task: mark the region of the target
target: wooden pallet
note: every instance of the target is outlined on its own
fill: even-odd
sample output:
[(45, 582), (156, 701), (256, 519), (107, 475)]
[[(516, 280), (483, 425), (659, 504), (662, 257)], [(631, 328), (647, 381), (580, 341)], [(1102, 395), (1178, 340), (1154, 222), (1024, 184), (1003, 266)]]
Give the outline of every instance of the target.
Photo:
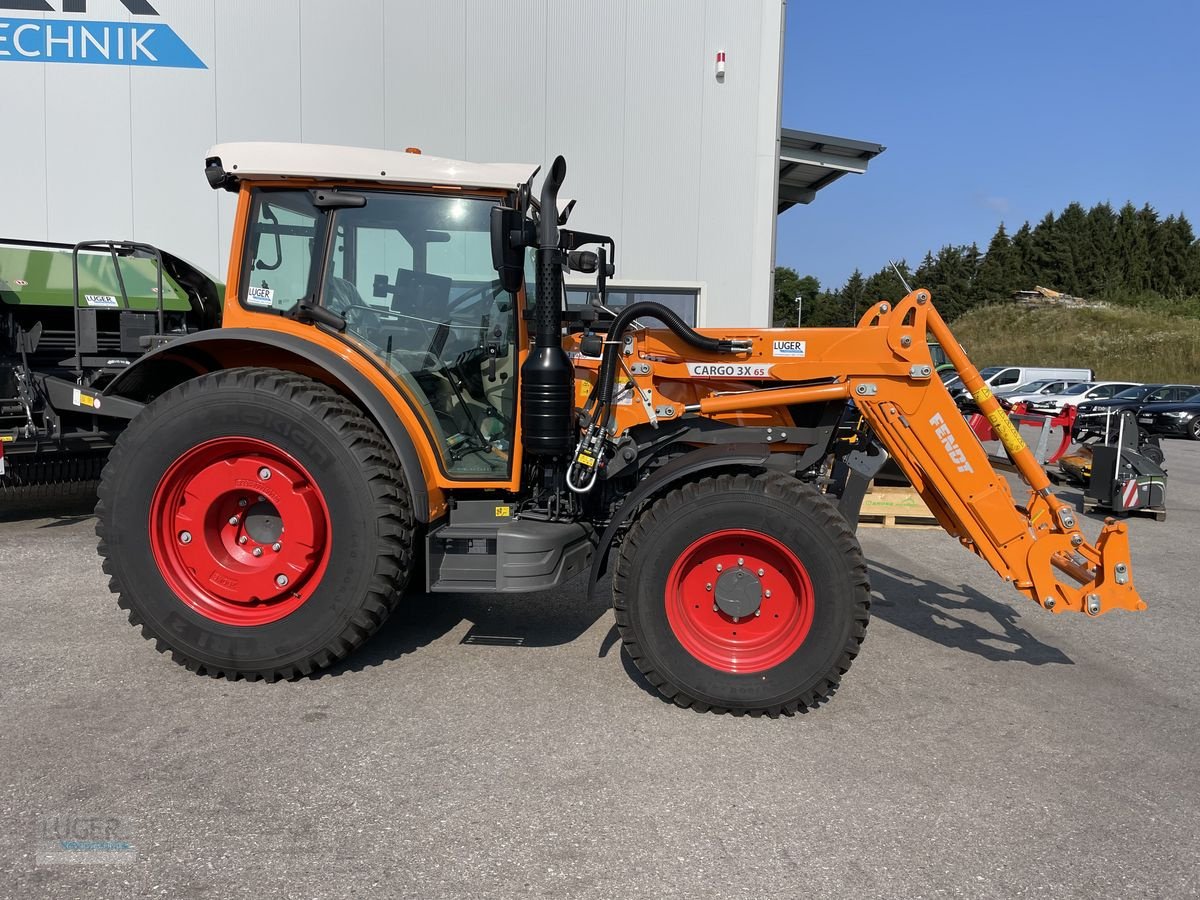
[(937, 520), (929, 510), (919, 495), (911, 486), (899, 487), (873, 485), (864, 498), (859, 518), (860, 525), (896, 528), (921, 528), (940, 527)]

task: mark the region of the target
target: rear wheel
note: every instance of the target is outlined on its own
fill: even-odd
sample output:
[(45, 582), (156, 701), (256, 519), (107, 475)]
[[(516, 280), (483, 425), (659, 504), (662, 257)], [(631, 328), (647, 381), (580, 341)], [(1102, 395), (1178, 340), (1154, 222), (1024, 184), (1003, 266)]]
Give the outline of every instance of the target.
[(629, 655), (658, 691), (681, 706), (718, 712), (788, 714), (817, 705), (834, 691), (862, 642), (869, 617), (869, 587), (864, 559), (852, 531), (833, 505), (816, 489), (783, 475), (724, 474), (681, 486), (654, 503), (639, 516), (620, 550), (614, 580), (614, 605), (618, 627)]
[(1191, 439), (1200, 441), (1200, 415), (1197, 415), (1192, 421), (1188, 430)]
[(358, 409), (326, 386), (300, 375), (268, 369), (236, 369), (203, 376), (174, 388), (149, 405), (122, 434), (102, 475), (97, 510), (101, 557), (119, 603), (145, 635), (190, 668), (216, 677), (295, 678), (341, 659), (382, 625), (410, 575), (413, 527), (408, 491), (393, 453), (376, 428)]

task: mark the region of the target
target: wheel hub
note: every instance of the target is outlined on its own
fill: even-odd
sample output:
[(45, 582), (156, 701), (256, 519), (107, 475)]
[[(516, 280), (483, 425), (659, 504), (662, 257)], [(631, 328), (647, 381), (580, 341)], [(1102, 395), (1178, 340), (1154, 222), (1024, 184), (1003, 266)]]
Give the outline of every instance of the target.
[(742, 568), (726, 571), (718, 577), (715, 587), (715, 602), (719, 611), (733, 618), (742, 618), (753, 615), (759, 610), (762, 599), (762, 584), (757, 576)]
[(260, 498), (260, 501), (247, 508), (244, 521), (244, 530), (248, 538), (260, 544), (270, 545), (279, 541), (282, 536), (283, 528), (282, 519), (279, 512), (273, 504)]

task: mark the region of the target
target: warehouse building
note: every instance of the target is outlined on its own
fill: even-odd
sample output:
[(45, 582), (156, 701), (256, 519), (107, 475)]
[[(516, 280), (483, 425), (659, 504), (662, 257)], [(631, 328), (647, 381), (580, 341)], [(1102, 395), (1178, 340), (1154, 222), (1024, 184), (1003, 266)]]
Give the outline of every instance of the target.
[(780, 128), (780, 102), (785, 6), (784, 0), (613, 0), (604, 3), (556, 0), (254, 0), (0, 0), (0, 89), (7, 119), (0, 161), (10, 176), (1, 235), (12, 238), (63, 241), (116, 237), (156, 243), (224, 277), (232, 217), (232, 198), (209, 190), (201, 171), (205, 152), (213, 143), (250, 140), (299, 141), (397, 149), (417, 147), (427, 154), (478, 161), (544, 163), (560, 152), (570, 163), (565, 193), (578, 201), (572, 226), (613, 234), (618, 244), (614, 303), (650, 295), (702, 324), (769, 324), (776, 216), (846, 173), (862, 173), (882, 146)]

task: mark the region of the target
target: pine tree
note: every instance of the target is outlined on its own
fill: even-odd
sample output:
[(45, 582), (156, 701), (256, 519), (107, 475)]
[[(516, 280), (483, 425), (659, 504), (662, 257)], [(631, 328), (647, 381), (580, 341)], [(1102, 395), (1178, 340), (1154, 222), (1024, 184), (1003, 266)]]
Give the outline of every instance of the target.
[(1020, 288), (1020, 283), (1015, 250), (1002, 221), (990, 242), (979, 267), (975, 285), (975, 292), (978, 302), (985, 305), (1009, 299), (1014, 291)]
[(1112, 296), (1118, 289), (1120, 277), (1120, 260), (1116, 224), (1116, 215), (1111, 205), (1106, 202), (1092, 206), (1087, 215), (1087, 227), (1090, 258), (1092, 262), (1086, 273), (1081, 273), (1084, 295), (1090, 298), (1106, 298)]

